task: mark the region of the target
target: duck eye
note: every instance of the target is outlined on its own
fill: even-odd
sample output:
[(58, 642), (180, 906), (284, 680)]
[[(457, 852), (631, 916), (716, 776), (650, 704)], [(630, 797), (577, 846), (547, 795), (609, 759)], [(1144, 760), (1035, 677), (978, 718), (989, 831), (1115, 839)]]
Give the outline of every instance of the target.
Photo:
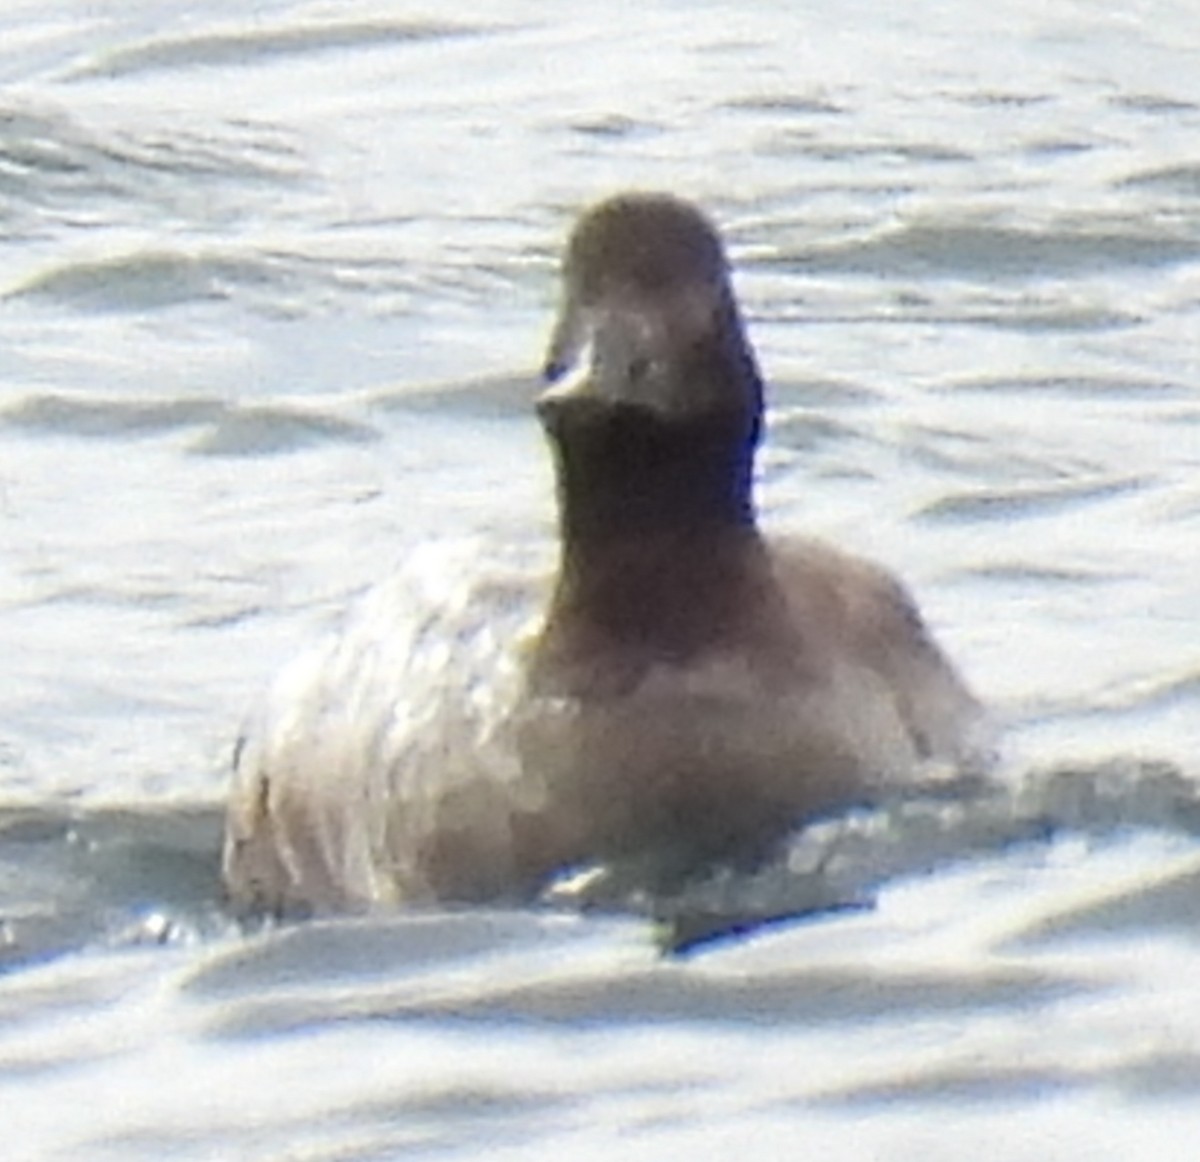
[(651, 362), (649, 358), (643, 355), (638, 355), (631, 359), (628, 370), (629, 383), (636, 385), (644, 381), (649, 375), (651, 367)]

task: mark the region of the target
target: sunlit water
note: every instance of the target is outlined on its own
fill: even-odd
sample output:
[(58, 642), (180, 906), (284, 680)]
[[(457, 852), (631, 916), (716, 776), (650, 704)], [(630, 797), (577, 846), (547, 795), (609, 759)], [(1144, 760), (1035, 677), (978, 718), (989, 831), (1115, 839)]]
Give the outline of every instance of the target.
[[(462, 11), (377, 4), (13, 3), (0, 12), (0, 788), (0, 1154), (15, 1159), (729, 1158), (1004, 1159), (1177, 1157), (1200, 1127), (1200, 767), (1200, 589), (1200, 13), (1176, 3), (540, 4), (501, 0)], [(1004, 725), (1004, 759), (988, 786), (857, 813), (795, 843), (776, 865), (690, 901), (769, 917), (818, 912), (663, 957), (663, 919), (556, 908), (332, 921), (248, 934), (223, 913), (216, 870), (228, 757), (239, 722), (278, 665), (371, 581), (435, 538), (545, 552), (551, 531), (547, 466), (529, 410), (563, 232), (580, 205), (622, 186), (666, 187), (701, 200), (726, 230), (754, 339), (772, 383), (772, 433), (761, 471), (765, 520), (818, 533), (886, 562), (908, 580), (941, 638)]]

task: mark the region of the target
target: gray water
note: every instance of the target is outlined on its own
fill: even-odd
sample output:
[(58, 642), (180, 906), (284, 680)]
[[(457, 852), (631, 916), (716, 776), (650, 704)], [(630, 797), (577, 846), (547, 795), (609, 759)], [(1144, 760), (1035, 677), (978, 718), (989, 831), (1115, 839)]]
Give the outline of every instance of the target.
[[(1200, 1127), (1199, 593), (1193, 580), (1200, 507), (1200, 10), (1175, 2), (628, 3), (483, 2), (468, 12), (379, 3), (8, 2), (0, 18), (0, 1150), (12, 1159), (730, 1158), (1115, 1159), (1179, 1157)], [(660, 926), (640, 916), (559, 908), (421, 913), (245, 932), (222, 909), (216, 869), (228, 757), (240, 721), (279, 664), (417, 546), (458, 539), (544, 551), (552, 535), (547, 464), (529, 411), (563, 234), (580, 206), (620, 187), (667, 188), (701, 201), (726, 231), (752, 335), (772, 384), (770, 445), (761, 468), (765, 522), (825, 535), (898, 571), (1003, 728), (1002, 762), (986, 788), (855, 813), (822, 839), (841, 906), (664, 957)], [(766, 916), (796, 913), (812, 852), (804, 835), (779, 866), (712, 892)]]

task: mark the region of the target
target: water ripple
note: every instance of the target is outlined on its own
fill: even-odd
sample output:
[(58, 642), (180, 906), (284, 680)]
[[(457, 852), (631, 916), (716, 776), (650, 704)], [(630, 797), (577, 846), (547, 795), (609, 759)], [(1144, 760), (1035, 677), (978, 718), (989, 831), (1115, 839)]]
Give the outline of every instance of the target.
[(39, 394), (26, 397), (0, 411), (0, 426), (47, 435), (66, 435), (102, 438), (156, 435), (211, 422), (218, 418), (225, 407), (220, 401), (209, 399), (132, 399), (117, 397), (106, 399), (56, 394)]
[(979, 376), (952, 381), (944, 386), (957, 393), (964, 392), (1022, 396), (1053, 397), (1069, 400), (1094, 401), (1112, 400), (1127, 401), (1176, 400), (1194, 398), (1194, 390), (1186, 384), (1158, 379), (1092, 375), (1056, 376)]
[(369, 423), (343, 415), (334, 410), (287, 405), (238, 405), (211, 398), (188, 399), (134, 400), (117, 397), (105, 399), (54, 393), (28, 396), (0, 410), (0, 426), (48, 436), (67, 436), (102, 439), (132, 439), (198, 429), (189, 451), (207, 456), (253, 456), (295, 451), (317, 445), (374, 443), (383, 436), (379, 429)]
[(115, 49), (88, 60), (68, 73), (68, 79), (104, 77), (116, 78), (156, 71), (252, 64), (267, 59), (345, 50), (434, 41), (479, 34), (485, 30), (479, 26), (433, 20), (371, 20), (367, 21), (335, 21), (302, 25), (239, 28), (180, 37), (155, 38)]
[(7, 291), (4, 297), (18, 299), (44, 299), (88, 311), (156, 310), (193, 302), (222, 300), (231, 296), (234, 286), (258, 286), (280, 280), (288, 272), (268, 259), (238, 256), (231, 253), (189, 253), (155, 247), (89, 260), (78, 260), (45, 269)]
[(243, 118), (199, 129), (173, 124), (167, 127), (112, 128), (91, 124), (53, 106), (26, 103), (0, 105), (0, 205), (8, 229), (17, 235), (45, 231), (48, 213), (71, 225), (108, 225), (125, 220), (145, 229), (147, 205), (208, 220), (225, 217), (225, 198), (214, 196), (224, 183), (232, 183), (241, 209), (256, 187), (270, 186), (277, 198), (282, 183), (297, 197), (307, 174), (304, 156), (294, 136), (280, 127)]
[(369, 424), (309, 409), (302, 410), (292, 406), (260, 406), (229, 409), (221, 414), (209, 430), (198, 438), (191, 447), (193, 453), (211, 456), (242, 456), (251, 457), (299, 450), (313, 446), (333, 443), (354, 444), (372, 443), (382, 438), (380, 431)]
[(919, 510), (918, 517), (925, 520), (955, 521), (1006, 520), (1019, 516), (1049, 516), (1139, 490), (1145, 486), (1146, 481), (1139, 477), (1115, 478), (1105, 476), (1095, 480), (1074, 481), (1054, 486), (1022, 486), (1011, 488), (989, 488), (948, 495), (936, 500)]
[(1200, 241), (1188, 234), (1116, 229), (1045, 229), (979, 224), (957, 224), (916, 221), (853, 241), (781, 255), (773, 263), (780, 267), (844, 273), (864, 273), (894, 276), (1005, 278), (1054, 277), (1123, 268), (1159, 268), (1200, 260)]
[(1200, 196), (1200, 162), (1189, 162), (1157, 167), (1136, 171), (1119, 180), (1116, 184), (1118, 188), (1144, 188), (1193, 197)]

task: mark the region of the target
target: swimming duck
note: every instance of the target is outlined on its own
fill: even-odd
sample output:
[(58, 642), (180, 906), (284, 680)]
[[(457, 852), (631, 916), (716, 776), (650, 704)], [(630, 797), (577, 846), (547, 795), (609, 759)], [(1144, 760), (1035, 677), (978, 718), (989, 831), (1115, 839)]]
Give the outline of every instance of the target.
[[(492, 672), (458, 690), (452, 670), (423, 668), (430, 633), (464, 634), (464, 627), (412, 616), (412, 601), (385, 587), (366, 600), (344, 631), (285, 672), (239, 749), (223, 857), (229, 895), (242, 908), (341, 910), (417, 902), (529, 898), (564, 868), (634, 859), (664, 882), (716, 863), (758, 859), (797, 826), (912, 778), (929, 764), (965, 764), (975, 752), (980, 705), (934, 640), (904, 586), (883, 568), (813, 539), (765, 536), (756, 518), (752, 469), (763, 426), (763, 383), (740, 316), (720, 235), (700, 210), (671, 194), (625, 192), (584, 213), (567, 241), (560, 311), (552, 333), (536, 410), (550, 447), (557, 485), (558, 563), (531, 633), (522, 638), (499, 612)], [(470, 634), (488, 636), (487, 617), (470, 622)], [(497, 611), (513, 604), (490, 594)]]

